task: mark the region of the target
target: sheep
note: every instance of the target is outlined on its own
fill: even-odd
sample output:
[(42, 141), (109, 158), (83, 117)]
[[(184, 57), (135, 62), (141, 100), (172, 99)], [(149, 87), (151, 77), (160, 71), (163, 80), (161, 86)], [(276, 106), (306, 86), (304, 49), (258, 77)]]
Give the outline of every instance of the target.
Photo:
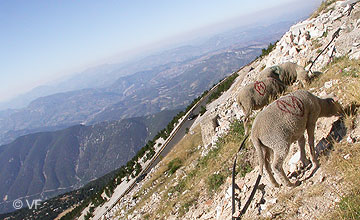
[[(260, 175), (263, 175), (263, 168), (264, 164), (270, 180), (275, 187), (280, 187), (272, 173), (272, 169), (276, 175), (279, 176), (282, 184), (291, 187), (298, 186), (300, 182), (291, 183), (285, 174), (283, 168), (283, 162), (289, 151), (290, 145), (297, 140), (300, 150), (300, 159), (304, 166), (306, 158), (305, 151), (305, 141), (304, 132), (307, 131), (310, 151), (310, 157), (312, 164), (311, 173), (308, 177), (312, 176), (319, 166), (314, 149), (314, 133), (316, 122), (319, 117), (328, 117), (336, 115), (340, 115), (343, 111), (341, 105), (331, 98), (321, 99), (304, 90), (298, 90), (280, 98), (262, 110), (257, 116), (254, 121), (251, 132), (251, 139), (258, 155), (260, 171)], [(270, 168), (270, 158), (272, 158), (272, 163)]]
[(251, 110), (256, 110), (261, 108), (268, 104), (271, 99), (275, 98), (275, 96), (281, 93), (285, 90), (285, 85), (279, 81), (270, 77), (250, 84), (242, 88), (237, 95), (236, 99), (239, 106), (241, 108), (245, 115), (243, 122), (244, 122), (245, 133), (248, 134), (248, 125), (247, 127), (249, 117), (253, 111)]
[(303, 87), (310, 82), (310, 78), (309, 78), (308, 74), (302, 66), (298, 65), (295, 63), (290, 62), (286, 62), (277, 66), (273, 66), (269, 68), (267, 68), (261, 72), (259, 74), (258, 79), (261, 79), (265, 78), (270, 77), (277, 79), (278, 79), (287, 85), (292, 85), (295, 81), (299, 81)]

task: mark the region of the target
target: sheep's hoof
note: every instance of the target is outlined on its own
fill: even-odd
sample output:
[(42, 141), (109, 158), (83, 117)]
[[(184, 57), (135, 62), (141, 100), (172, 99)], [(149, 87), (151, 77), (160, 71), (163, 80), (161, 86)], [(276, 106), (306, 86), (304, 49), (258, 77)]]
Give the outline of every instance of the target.
[(305, 177), (305, 181), (306, 180), (312, 177), (319, 168), (319, 166), (316, 166), (314, 167), (309, 170), (309, 174)]
[(313, 165), (314, 164), (310, 163), (309, 164), (308, 163), (306, 167), (304, 167), (305, 172), (306, 171), (309, 170)]
[(296, 168), (300, 169), (302, 169), (306, 170), (310, 168), (311, 166), (311, 162), (310, 160), (306, 158), (304, 161), (300, 161), (298, 165), (300, 165)]

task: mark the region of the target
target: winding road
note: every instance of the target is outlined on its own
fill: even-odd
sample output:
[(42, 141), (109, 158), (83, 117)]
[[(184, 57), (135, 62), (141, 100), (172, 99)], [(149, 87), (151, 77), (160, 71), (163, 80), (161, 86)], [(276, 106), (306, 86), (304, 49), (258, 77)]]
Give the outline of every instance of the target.
[[(183, 119), (167, 139), (160, 150), (154, 156), (152, 160), (143, 170), (138, 176), (138, 177), (142, 175), (147, 173), (160, 162), (162, 158), (166, 156), (179, 141), (185, 136), (187, 128), (190, 128), (195, 121), (195, 119), (189, 121), (188, 118), (191, 114), (198, 115), (203, 105), (205, 107), (210, 95), (214, 92), (221, 83), (229, 77), (226, 77), (215, 86), (203, 97), (188, 111)], [(134, 180), (132, 184), (127, 188), (111, 206), (107, 208), (105, 212), (101, 216), (106, 215), (119, 201), (122, 197), (128, 193), (136, 186), (137, 182)], [(252, 63), (244, 66), (236, 72), (242, 71), (241, 70)], [(94, 219), (100, 219), (95, 216)]]

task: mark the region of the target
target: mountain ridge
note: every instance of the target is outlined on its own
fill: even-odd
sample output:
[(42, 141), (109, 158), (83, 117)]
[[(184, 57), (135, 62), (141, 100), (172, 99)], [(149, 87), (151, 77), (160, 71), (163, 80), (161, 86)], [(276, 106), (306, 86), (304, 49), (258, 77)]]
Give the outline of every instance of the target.
[[(0, 198), (5, 201), (23, 198), (38, 198), (45, 199), (77, 188), (124, 165), (128, 161), (145, 145), (146, 141), (152, 139), (156, 132), (163, 128), (179, 110), (171, 110), (143, 117), (131, 118), (118, 121), (103, 122), (96, 124), (87, 126), (83, 125), (77, 125), (61, 130), (50, 132), (40, 132), (19, 137), (14, 142), (0, 147), (0, 163), (4, 165), (0, 169), (0, 180), (3, 184), (0, 187)], [(11, 209), (11, 204), (1, 204), (1, 212)]]

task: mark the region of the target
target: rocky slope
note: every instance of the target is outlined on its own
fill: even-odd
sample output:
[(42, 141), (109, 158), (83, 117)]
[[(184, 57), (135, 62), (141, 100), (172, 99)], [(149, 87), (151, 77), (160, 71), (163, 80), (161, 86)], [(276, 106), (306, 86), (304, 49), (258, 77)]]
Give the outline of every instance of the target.
[[(360, 70), (360, 2), (352, 6), (356, 1), (326, 1), (312, 17), (293, 26), (277, 43), (275, 49), (268, 55), (251, 63), (238, 72), (239, 76), (233, 86), (218, 99), (207, 106), (207, 112), (195, 122), (190, 132), (174, 150), (139, 184), (114, 207), (103, 219), (231, 219), (231, 172), (232, 162), (242, 136), (238, 136), (242, 129), (238, 127), (243, 115), (235, 101), (237, 90), (256, 79), (257, 74), (264, 68), (288, 61), (292, 61), (304, 66), (310, 67), (309, 61), (313, 60), (327, 44), (331, 42), (314, 64), (311, 70), (324, 72), (315, 77), (306, 89), (321, 97), (333, 94), (339, 98), (339, 102), (347, 109), (348, 116), (341, 120), (337, 117), (323, 118), (318, 121), (316, 129), (316, 150), (320, 154), (321, 167), (310, 179), (303, 180), (301, 175), (297, 177), (304, 182), (298, 187), (291, 189), (285, 187), (275, 188), (269, 184), (266, 175), (261, 181), (259, 187), (244, 217), (246, 219), (312, 219), (333, 218), (344, 209), (344, 204), (350, 207), (348, 195), (357, 190), (359, 181), (357, 167), (359, 159), (360, 142), (360, 116), (356, 114), (360, 101), (359, 91), (360, 87), (358, 79)], [(258, 174), (256, 158), (250, 144), (240, 155), (238, 163), (243, 164), (235, 180), (239, 188), (238, 193), (242, 207), (248, 198)], [(297, 147), (292, 147), (292, 151), (286, 161), (286, 171), (290, 174), (297, 171)], [(333, 35), (340, 27), (339, 36), (332, 41)], [(174, 161), (178, 161), (179, 166), (172, 172)], [(297, 89), (299, 85), (293, 85), (287, 92)], [(330, 212), (339, 209), (339, 213)], [(300, 172), (306, 174), (307, 170)]]

